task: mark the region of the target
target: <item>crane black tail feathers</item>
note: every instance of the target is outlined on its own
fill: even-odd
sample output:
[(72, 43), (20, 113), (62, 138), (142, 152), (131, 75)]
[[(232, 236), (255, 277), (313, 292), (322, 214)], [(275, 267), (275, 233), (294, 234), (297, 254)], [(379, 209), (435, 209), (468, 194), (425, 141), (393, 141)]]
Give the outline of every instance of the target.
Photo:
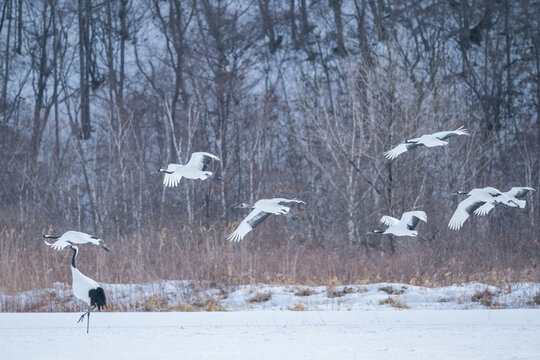
[(97, 289), (93, 289), (89, 291), (89, 295), (91, 302), (91, 306), (93, 306), (97, 307), (98, 311), (101, 311), (102, 308), (106, 308), (106, 297), (104, 292), (102, 288), (98, 287)]

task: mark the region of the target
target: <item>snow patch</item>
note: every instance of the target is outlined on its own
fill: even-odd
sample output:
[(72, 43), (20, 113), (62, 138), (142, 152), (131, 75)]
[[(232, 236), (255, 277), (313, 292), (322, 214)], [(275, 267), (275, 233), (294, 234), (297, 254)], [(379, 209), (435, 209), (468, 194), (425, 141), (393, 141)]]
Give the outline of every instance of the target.
[[(242, 311), (263, 310), (338, 311), (392, 309), (455, 309), (534, 308), (540, 305), (540, 283), (520, 283), (508, 284), (503, 287), (490, 286), (479, 283), (470, 283), (434, 288), (395, 283), (381, 283), (362, 285), (355, 284), (332, 287), (323, 286), (271, 285), (263, 284), (234, 286), (218, 284), (212, 282), (178, 281), (171, 280), (139, 284), (101, 284), (106, 293), (109, 311), (129, 311), (148, 312), (171, 311)], [(5, 312), (21, 311), (40, 312), (79, 311), (85, 306), (73, 296), (70, 286), (62, 283), (55, 283), (52, 288), (29, 291), (12, 295), (0, 294), (0, 311)]]

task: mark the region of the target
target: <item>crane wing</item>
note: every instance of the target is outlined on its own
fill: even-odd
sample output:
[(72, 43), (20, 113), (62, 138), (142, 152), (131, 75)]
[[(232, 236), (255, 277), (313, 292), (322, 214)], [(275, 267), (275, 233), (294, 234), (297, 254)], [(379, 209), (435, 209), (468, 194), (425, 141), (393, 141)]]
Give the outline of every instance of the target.
[(528, 192), (531, 191), (537, 191), (533, 188), (529, 187), (513, 187), (508, 191), (504, 193), (512, 198), (512, 196), (519, 199), (525, 197)]
[(46, 242), (45, 240), (45, 244), (58, 251), (63, 249), (73, 244), (79, 244), (92, 243), (99, 246), (100, 239), (95, 236), (89, 235), (89, 234), (77, 231), (70, 231), (72, 230), (66, 232), (59, 237), (48, 235), (43, 236), (46, 238), (54, 238), (58, 239), (53, 243)]
[(163, 184), (167, 187), (176, 187), (179, 183), (182, 177), (182, 175), (176, 170), (180, 170), (181, 165), (177, 164), (169, 164), (167, 168), (167, 172), (166, 172), (164, 177)]
[(272, 199), (272, 200), (277, 202), (278, 204), (286, 206), (285, 205), (297, 204), (302, 203), (300, 204), (305, 204), (305, 202), (297, 199), (276, 198)]
[(474, 211), (474, 214), (480, 216), (484, 216), (488, 214), (495, 206), (493, 203), (486, 203), (482, 205)]
[(460, 135), (464, 135), (468, 136), (470, 135), (466, 129), (462, 126), (461, 127), (453, 131), (446, 131), (438, 132), (431, 135), (433, 135), (437, 138), (441, 140), (444, 140), (454, 136)]
[(54, 249), (59, 251), (64, 249), (65, 248), (70, 245), (68, 242), (63, 239), (59, 239), (53, 243), (50, 243), (45, 240), (45, 244)]
[(448, 227), (453, 230), (457, 230), (461, 228), (464, 223), (473, 212), (481, 206), (485, 204), (486, 202), (478, 200), (473, 197), (468, 197), (468, 198), (460, 202), (457, 207), (452, 217), (449, 222)]
[(427, 216), (425, 212), (423, 211), (409, 211), (411, 212), (406, 212), (402, 214), (400, 221), (401, 222), (405, 223), (406, 227), (410, 230), (414, 230), (414, 229), (420, 220), (421, 221), (427, 222)]
[(254, 209), (240, 224), (234, 232), (227, 236), (228, 240), (237, 242), (242, 240), (246, 235), (250, 231), (261, 223), (267, 218), (271, 215), (271, 213), (265, 212), (258, 209)]
[(413, 141), (418, 141), (418, 139), (411, 139), (410, 142), (405, 142), (398, 145), (392, 149), (388, 151), (384, 152), (384, 154), (388, 159), (392, 160), (396, 158), (401, 154), (408, 151), (409, 150), (417, 147), (424, 146), (424, 144), (419, 142), (415, 142)]
[(206, 169), (213, 159), (219, 161), (221, 160), (217, 157), (217, 156), (210, 153), (204, 152), (193, 152), (189, 161), (186, 165), (187, 166), (196, 168), (202, 171), (206, 170)]
[(383, 216), (380, 220), (381, 223), (389, 227), (398, 223), (399, 223), (399, 220), (393, 217), (389, 216)]
[(173, 173), (171, 174), (165, 174), (163, 184), (167, 187), (176, 187), (179, 183), (182, 177), (183, 176), (177, 173)]

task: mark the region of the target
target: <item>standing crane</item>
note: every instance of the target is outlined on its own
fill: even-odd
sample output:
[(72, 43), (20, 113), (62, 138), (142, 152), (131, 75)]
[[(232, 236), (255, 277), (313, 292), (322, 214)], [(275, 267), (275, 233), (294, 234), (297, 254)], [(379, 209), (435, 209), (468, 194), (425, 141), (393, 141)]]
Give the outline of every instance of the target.
[(89, 319), (91, 310), (97, 309), (99, 311), (106, 306), (106, 297), (103, 288), (96, 282), (83, 274), (77, 269), (75, 260), (78, 254), (78, 247), (74, 245), (70, 245), (69, 248), (73, 251), (73, 255), (71, 263), (72, 279), (72, 289), (75, 296), (79, 299), (87, 303), (88, 307), (87, 311), (79, 318), (78, 323), (84, 320), (84, 317), (87, 316), (87, 334), (89, 331)]

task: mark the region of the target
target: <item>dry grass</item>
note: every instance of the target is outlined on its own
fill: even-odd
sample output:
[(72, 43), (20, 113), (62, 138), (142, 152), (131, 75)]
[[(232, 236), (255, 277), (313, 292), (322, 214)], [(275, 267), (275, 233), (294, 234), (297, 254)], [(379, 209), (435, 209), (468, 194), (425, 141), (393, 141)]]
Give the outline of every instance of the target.
[(307, 305), (305, 305), (301, 303), (298, 303), (293, 306), (289, 307), (287, 307), (288, 310), (293, 311), (307, 311), (308, 309)]
[[(95, 246), (83, 245), (77, 264), (83, 273), (102, 283), (141, 283), (159, 280), (183, 280), (207, 281), (226, 286), (254, 283), (312, 285), (326, 284), (330, 298), (343, 296), (355, 288), (339, 288), (347, 284), (362, 284), (380, 282), (395, 282), (433, 287), (475, 281), (496, 285), (522, 281), (539, 281), (538, 272), (530, 261), (514, 260), (512, 252), (498, 254), (497, 267), (493, 267), (489, 250), (481, 249), (488, 255), (482, 255), (474, 249), (457, 247), (450, 253), (437, 242), (431, 242), (413, 252), (383, 253), (353, 245), (343, 244), (339, 247), (292, 241), (285, 246), (282, 240), (284, 236), (278, 229), (268, 238), (257, 237), (265, 233), (253, 234), (249, 241), (232, 244), (224, 236), (230, 229), (184, 227), (179, 229), (164, 228), (160, 231), (115, 237), (111, 234), (101, 235), (113, 252), (108, 254)], [(57, 252), (43, 245), (41, 234), (53, 231), (48, 227), (31, 231), (25, 226), (19, 229), (7, 228), (0, 230), (0, 280), (0, 292), (11, 295), (22, 291), (51, 288), (53, 283), (71, 284), (71, 274), (69, 269), (70, 253), (66, 251)], [(169, 309), (220, 309), (213, 303), (203, 304), (194, 299), (182, 304), (168, 304), (162, 299), (141, 300), (139, 307), (151, 311), (165, 311)], [(64, 299), (44, 298), (33, 303), (24, 311), (41, 311), (53, 302), (57, 311), (72, 311), (63, 307)], [(0, 306), (7, 311), (19, 311), (16, 305), (4, 300)], [(295, 293), (299, 296), (311, 296), (311, 291), (300, 289)], [(380, 289), (391, 295), (397, 295), (402, 290)], [(122, 311), (126, 310), (122, 304), (117, 307), (111, 301), (111, 308)], [(226, 298), (227, 292), (223, 289), (220, 298)]]
[(310, 296), (314, 294), (315, 292), (315, 291), (309, 288), (302, 288), (298, 290), (295, 293), (296, 296)]
[(533, 296), (532, 304), (535, 305), (540, 305), (540, 292), (537, 293), (537, 294)]
[(437, 301), (440, 303), (445, 303), (449, 302), (453, 300), (451, 297), (439, 297)]
[(400, 295), (404, 293), (405, 291), (405, 289), (401, 288), (403, 289), (396, 290), (391, 286), (382, 286), (384, 287), (379, 287), (378, 290), (385, 292), (390, 295)]
[(159, 297), (156, 295), (154, 295), (148, 299), (138, 299), (134, 307), (139, 311), (150, 312), (165, 312), (172, 311), (173, 307), (171, 306), (167, 297)]
[(252, 298), (248, 300), (248, 303), (254, 304), (256, 303), (260, 303), (268, 301), (271, 299), (271, 293), (269, 292), (257, 292)]
[(354, 288), (350, 287), (345, 287), (341, 290), (338, 290), (334, 287), (328, 287), (327, 291), (327, 295), (329, 298), (333, 298), (345, 296), (345, 295), (356, 292), (356, 290)]
[(403, 309), (409, 309), (410, 307), (406, 304), (402, 302), (396, 297), (391, 296), (387, 298), (386, 299), (380, 300), (379, 304), (382, 305), (389, 305), (396, 308)]
[(494, 297), (497, 296), (497, 293), (493, 292), (486, 288), (485, 290), (478, 290), (470, 299), (474, 302), (478, 302), (483, 305), (490, 308), (500, 308), (504, 306), (501, 303), (494, 301)]
[(201, 305), (198, 307), (202, 310), (210, 312), (214, 312), (227, 311), (227, 308), (220, 304), (218, 300), (214, 299), (208, 299), (203, 301)]

